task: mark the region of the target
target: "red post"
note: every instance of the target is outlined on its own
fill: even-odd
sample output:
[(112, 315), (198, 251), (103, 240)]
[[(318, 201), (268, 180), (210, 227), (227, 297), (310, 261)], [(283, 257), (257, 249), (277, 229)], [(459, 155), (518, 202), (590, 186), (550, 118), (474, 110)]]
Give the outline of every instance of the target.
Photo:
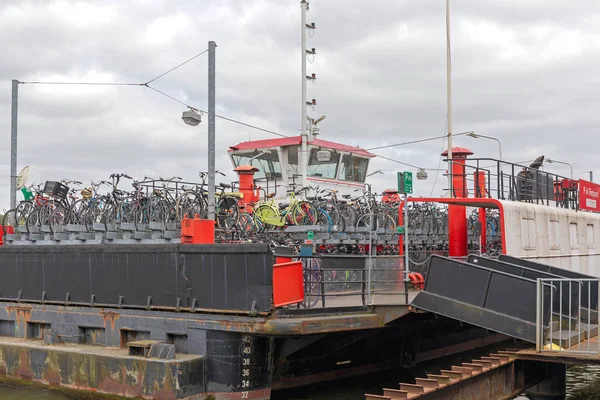
[[(398, 226), (403, 226), (403, 212), (404, 202), (403, 200), (399, 202), (398, 213)], [(398, 237), (399, 255), (403, 255), (404, 253), (404, 234), (399, 234)], [(406, 232), (406, 227), (405, 230)]]
[(215, 221), (208, 219), (200, 219), (197, 213), (194, 218), (190, 219), (185, 216), (181, 222), (181, 244), (215, 244), (214, 235), (214, 229)]
[[(468, 255), (468, 230), (466, 214), (466, 207), (459, 205), (449, 205), (448, 210), (449, 222), (448, 226), (449, 232), (449, 255), (452, 257), (463, 257)], [(453, 189), (451, 197), (462, 198), (468, 197), (468, 189), (466, 183), (465, 165), (467, 156), (474, 154), (469, 150), (462, 147), (455, 147), (451, 150), (453, 154), (452, 175)], [(447, 156), (449, 152), (445, 151), (441, 156)]]
[(259, 199), (260, 195), (259, 194), (258, 188), (255, 187), (254, 178), (254, 173), (260, 171), (256, 167), (249, 165), (241, 165), (233, 169), (238, 174), (239, 180), (239, 190), (244, 196), (242, 201), (246, 204), (252, 204), (256, 203)]
[(11, 226), (7, 226), (7, 230), (5, 233), (2, 226), (0, 226), (0, 246), (4, 244), (3, 242), (4, 234), (14, 234), (14, 228)]
[[(487, 224), (486, 209), (480, 206), (478, 213), (478, 217), (480, 225), (480, 244), (482, 253), (486, 247), (487, 243)], [(474, 173), (475, 181), (475, 193), (476, 197), (484, 198), (487, 197), (486, 190), (485, 175), (485, 171), (478, 171)]]

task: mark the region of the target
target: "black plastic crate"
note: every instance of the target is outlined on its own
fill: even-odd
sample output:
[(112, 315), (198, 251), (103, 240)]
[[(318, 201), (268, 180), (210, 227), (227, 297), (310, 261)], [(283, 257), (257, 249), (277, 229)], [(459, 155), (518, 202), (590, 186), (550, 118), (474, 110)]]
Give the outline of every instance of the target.
[(43, 191), (44, 194), (50, 195), (56, 198), (63, 199), (67, 197), (70, 188), (60, 182), (54, 181), (46, 181)]

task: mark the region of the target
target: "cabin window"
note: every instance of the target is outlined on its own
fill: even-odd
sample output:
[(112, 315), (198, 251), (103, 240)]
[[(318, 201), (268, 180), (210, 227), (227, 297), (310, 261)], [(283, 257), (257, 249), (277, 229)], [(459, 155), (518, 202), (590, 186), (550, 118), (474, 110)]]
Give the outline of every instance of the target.
[(578, 241), (578, 224), (575, 222), (571, 222), (570, 224), (569, 222), (569, 227), (570, 245), (571, 249), (577, 249), (579, 248)]
[(308, 176), (331, 179), (335, 179), (338, 167), (340, 155), (339, 153), (333, 151), (329, 151), (329, 157), (322, 157), (320, 162), (318, 155), (318, 152), (328, 151), (326, 150), (312, 149), (310, 153), (308, 168), (307, 172)]
[(531, 250), (536, 248), (536, 231), (535, 220), (532, 218), (522, 218), (521, 221), (522, 243), (523, 249), (527, 250)]
[(281, 167), (279, 159), (278, 152), (273, 150), (255, 150), (257, 151), (238, 154), (234, 154), (231, 156), (236, 167), (240, 165), (251, 165), (259, 169), (259, 171), (255, 173), (254, 178), (259, 179), (269, 178), (270, 179), (281, 178)]
[(587, 224), (587, 240), (588, 248), (591, 249), (595, 248), (594, 229), (594, 225), (592, 224)]
[(559, 221), (554, 220), (550, 220), (549, 223), (549, 245), (551, 250), (558, 250), (560, 249), (559, 228)]
[(363, 183), (365, 180), (369, 159), (361, 158), (349, 155), (343, 155), (342, 160), (339, 176), (339, 180), (347, 181), (351, 181)]

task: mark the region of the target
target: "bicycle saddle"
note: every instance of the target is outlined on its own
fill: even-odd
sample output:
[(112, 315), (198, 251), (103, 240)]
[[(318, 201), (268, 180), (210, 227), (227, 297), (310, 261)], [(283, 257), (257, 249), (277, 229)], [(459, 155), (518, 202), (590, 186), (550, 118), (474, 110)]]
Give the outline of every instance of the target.
[(231, 185), (226, 183), (219, 183), (219, 186), (223, 188), (231, 188)]
[(274, 193), (269, 193), (264, 196), (269, 199), (275, 197), (276, 194)]

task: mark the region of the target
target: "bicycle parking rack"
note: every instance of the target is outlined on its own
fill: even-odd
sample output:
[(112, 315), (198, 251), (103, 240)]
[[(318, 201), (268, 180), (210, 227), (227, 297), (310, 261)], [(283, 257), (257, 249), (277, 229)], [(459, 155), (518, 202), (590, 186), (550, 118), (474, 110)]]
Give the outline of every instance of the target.
[(350, 245), (367, 244), (394, 245), (398, 245), (398, 235), (393, 229), (385, 228), (379, 228), (375, 231), (371, 232), (369, 227), (362, 227), (346, 226), (343, 232), (339, 232), (339, 227), (334, 226), (329, 230), (327, 226), (315, 225), (310, 225), (306, 226), (289, 226), (285, 228), (284, 232), (292, 234), (292, 237), (297, 240), (302, 240), (306, 239), (309, 232), (314, 232), (313, 244), (341, 244)]
[(49, 226), (36, 227), (29, 232), (25, 226), (20, 226), (17, 233), (5, 235), (5, 243), (9, 245), (28, 245), (59, 244), (63, 245), (72, 244), (148, 244), (179, 243), (181, 234), (179, 229), (173, 224), (166, 224), (154, 222), (145, 225), (143, 230), (137, 230), (134, 223), (122, 223), (107, 227), (105, 224), (97, 223), (93, 224), (91, 233), (87, 231), (85, 225), (71, 224), (65, 225), (61, 232), (52, 233)]

